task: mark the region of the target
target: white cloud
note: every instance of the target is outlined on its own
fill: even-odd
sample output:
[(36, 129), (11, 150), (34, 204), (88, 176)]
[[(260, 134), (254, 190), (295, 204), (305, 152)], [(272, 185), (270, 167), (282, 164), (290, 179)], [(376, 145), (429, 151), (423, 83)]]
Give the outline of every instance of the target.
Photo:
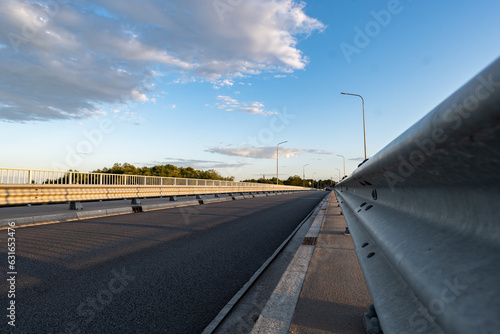
[(149, 101), (149, 99), (145, 94), (138, 92), (140, 91), (134, 90), (131, 93), (131, 99), (135, 101), (138, 101), (145, 102)]
[[(206, 150), (207, 152), (214, 153), (231, 156), (236, 156), (252, 158), (261, 159), (265, 159), (276, 158), (276, 147), (257, 147), (243, 146), (241, 147), (213, 147)], [(298, 155), (301, 150), (284, 147), (280, 147), (280, 156), (288, 158)]]
[(255, 102), (247, 103), (245, 102), (241, 103), (235, 99), (228, 96), (218, 95), (217, 100), (221, 101), (216, 103), (216, 108), (228, 111), (236, 111), (243, 112), (248, 114), (268, 116), (270, 115), (277, 114), (277, 112), (269, 111), (265, 111), (263, 103), (259, 102)]
[[(246, 77), (264, 72), (290, 72), (304, 68), (308, 60), (297, 47), (297, 36), (323, 30), (324, 24), (304, 14), (304, 3), (291, 0), (259, 0), (245, 1), (225, 12), (222, 21), (211, 1), (187, 0), (158, 1), (154, 0), (77, 0), (63, 3), (55, 2), (50, 6), (34, 0), (3, 0), (0, 9), (0, 103), (1, 108), (0, 119), (10, 121), (20, 121), (83, 118), (92, 116), (101, 105), (149, 101), (148, 92), (157, 87), (154, 83), (163, 73), (176, 76), (179, 83), (199, 80), (212, 82), (216, 87), (232, 86), (235, 78)], [(249, 112), (258, 112), (258, 106), (247, 106)], [(30, 31), (26, 26), (35, 27)]]
[(223, 79), (225, 80), (217, 80), (212, 82), (214, 88), (216, 89), (220, 89), (220, 88), (225, 86), (230, 87), (234, 85), (233, 81), (228, 79)]
[(303, 151), (311, 154), (328, 155), (334, 155), (334, 152), (324, 150), (312, 149), (307, 149)]
[[(206, 150), (206, 152), (215, 153), (230, 156), (236, 156), (260, 159), (276, 159), (276, 146), (258, 147), (246, 146), (235, 147), (231, 146), (213, 147)], [(293, 148), (285, 146), (280, 146), (279, 151), (279, 155), (286, 158), (297, 157), (304, 153), (316, 154), (325, 155), (330, 155), (334, 152), (323, 151), (325, 150), (309, 149), (303, 149)]]

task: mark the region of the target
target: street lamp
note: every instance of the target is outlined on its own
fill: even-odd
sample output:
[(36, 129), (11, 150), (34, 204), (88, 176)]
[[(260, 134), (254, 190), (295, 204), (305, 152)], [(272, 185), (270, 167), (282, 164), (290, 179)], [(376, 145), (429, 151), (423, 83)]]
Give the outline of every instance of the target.
[(287, 143), (289, 141), (284, 141), (277, 144), (277, 185), (279, 185), (279, 178), (278, 174), (279, 170), (279, 163), (278, 165), (279, 155), (278, 146), (281, 144)]
[(339, 177), (339, 183), (340, 181), (340, 169), (336, 168), (334, 168), (338, 171)]
[(364, 104), (364, 100), (362, 96), (357, 94), (353, 94), (349, 93), (341, 92), (341, 94), (346, 95), (357, 96), (361, 98), (362, 99), (363, 115), (363, 123), (364, 141), (364, 148), (365, 160), (367, 159), (366, 146), (366, 138), (365, 123), (365, 119)]
[(343, 168), (344, 172), (343, 176), (347, 175), (345, 173), (345, 157), (342, 155), (336, 155), (343, 158)]
[(305, 166), (307, 166), (310, 164), (305, 164), (303, 167), (303, 187), (305, 187)]

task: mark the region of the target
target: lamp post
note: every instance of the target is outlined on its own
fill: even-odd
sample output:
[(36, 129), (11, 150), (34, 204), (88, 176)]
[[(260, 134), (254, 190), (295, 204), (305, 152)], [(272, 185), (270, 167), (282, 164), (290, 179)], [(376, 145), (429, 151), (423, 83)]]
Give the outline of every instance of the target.
[(305, 166), (307, 166), (310, 164), (305, 164), (303, 167), (303, 187), (305, 187)]
[(363, 124), (364, 142), (364, 150), (365, 160), (367, 159), (366, 146), (366, 138), (365, 123), (365, 119), (364, 104), (364, 100), (362, 96), (357, 94), (353, 94), (349, 93), (341, 92), (341, 94), (346, 95), (357, 96), (361, 98), (362, 99), (363, 115)]
[(339, 177), (339, 183), (340, 181), (340, 169), (336, 168), (334, 168), (338, 171)]
[(279, 161), (278, 163), (279, 159), (279, 153), (278, 148), (280, 144), (283, 144), (288, 142), (289, 141), (284, 141), (277, 144), (277, 185), (279, 185)]
[(343, 178), (346, 174), (345, 173), (345, 157), (342, 155), (336, 155), (343, 158), (343, 172), (344, 170)]

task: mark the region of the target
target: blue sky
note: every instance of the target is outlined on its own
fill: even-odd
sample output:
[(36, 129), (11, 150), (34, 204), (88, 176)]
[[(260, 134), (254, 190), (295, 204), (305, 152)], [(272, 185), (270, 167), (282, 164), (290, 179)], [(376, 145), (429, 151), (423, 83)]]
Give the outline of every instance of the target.
[(0, 10), (0, 158), (0, 167), (89, 171), (125, 162), (140, 166), (170, 163), (200, 169), (214, 168), (224, 176), (235, 176), (236, 180), (276, 176), (276, 143), (286, 141), (280, 148), (280, 178), (302, 174), (305, 163), (306, 177), (337, 179), (343, 168), (341, 155), (346, 156), (346, 174), (352, 172), (364, 156), (361, 101), (358, 97), (340, 95), (341, 91), (363, 95), (365, 100), (367, 151), (370, 158), (500, 55), (500, 2), (491, 0), (440, 2), (420, 0), (383, 1), (199, 0), (167, 1), (148, 0), (136, 1), (101, 0), (83, 1), (23, 1), (5, 0)]

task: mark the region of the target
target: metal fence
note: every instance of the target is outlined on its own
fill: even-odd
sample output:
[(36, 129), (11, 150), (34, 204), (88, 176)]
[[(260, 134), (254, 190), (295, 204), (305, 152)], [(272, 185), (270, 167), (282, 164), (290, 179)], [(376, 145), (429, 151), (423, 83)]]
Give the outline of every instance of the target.
[(29, 184), (38, 185), (51, 184), (55, 185), (59, 184), (64, 185), (147, 185), (166, 186), (170, 185), (175, 186), (204, 186), (227, 187), (256, 187), (269, 186), (270, 189), (276, 186), (272, 184), (263, 184), (217, 180), (199, 179), (149, 176), (144, 176), (120, 174), (94, 173), (53, 171), (49, 170), (0, 168), (0, 185), (16, 185)]

